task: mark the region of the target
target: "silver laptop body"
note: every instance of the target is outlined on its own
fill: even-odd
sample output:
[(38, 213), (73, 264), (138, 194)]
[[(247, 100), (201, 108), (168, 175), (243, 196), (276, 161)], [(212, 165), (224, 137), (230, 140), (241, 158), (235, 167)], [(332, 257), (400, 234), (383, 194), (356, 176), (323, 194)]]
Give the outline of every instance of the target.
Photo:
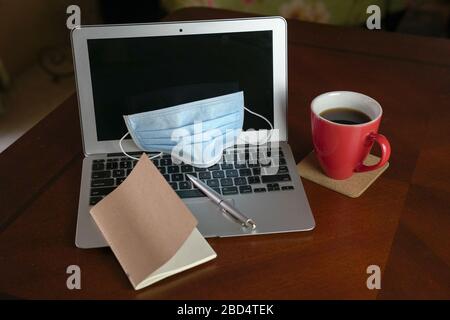
[[(222, 161), (212, 168), (200, 169), (173, 165), (168, 155), (155, 159), (155, 163), (198, 220), (198, 228), (205, 237), (225, 237), (313, 230), (315, 224), (301, 180), (296, 171), (296, 164), (287, 140), (287, 40), (286, 21), (279, 17), (264, 18), (102, 26), (85, 26), (72, 31), (72, 41), (83, 142), (84, 153), (75, 244), (80, 248), (92, 248), (108, 246), (89, 214), (90, 208), (123, 181), (136, 163), (119, 152), (118, 141), (124, 133), (120, 115), (143, 111), (141, 106), (172, 104), (180, 98), (182, 102), (243, 90), (247, 107), (270, 118), (276, 131), (268, 148), (279, 163), (279, 169), (275, 174), (264, 175), (264, 165), (260, 165), (258, 147), (244, 144), (255, 133), (250, 131), (243, 132), (237, 145), (224, 151), (224, 159), (230, 159), (229, 155), (245, 160), (238, 163)], [(224, 214), (218, 207), (187, 184), (184, 175), (192, 172), (213, 187), (257, 224), (255, 231), (244, 228)], [(125, 151), (139, 155), (139, 150), (131, 140), (124, 140)], [(255, 129), (266, 129), (246, 112), (245, 121)], [(179, 77), (183, 86), (174, 84)], [(212, 70), (219, 65), (216, 75)], [(157, 70), (163, 64), (164, 72)], [(126, 110), (117, 110), (126, 105)]]

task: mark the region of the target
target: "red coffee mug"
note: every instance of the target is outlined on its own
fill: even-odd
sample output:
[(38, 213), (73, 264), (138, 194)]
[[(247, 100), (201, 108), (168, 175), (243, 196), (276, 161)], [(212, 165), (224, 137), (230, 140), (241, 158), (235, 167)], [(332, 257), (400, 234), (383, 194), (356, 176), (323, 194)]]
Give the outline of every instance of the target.
[[(350, 178), (354, 172), (363, 172), (377, 169), (383, 166), (389, 159), (391, 151), (390, 145), (386, 137), (378, 133), (378, 129), (381, 121), (382, 113), (382, 109), (379, 103), (372, 98), (360, 93), (345, 91), (336, 91), (322, 94), (315, 98), (311, 104), (311, 115), (312, 133), (314, 148), (317, 157), (323, 170), (329, 177), (339, 180)], [(347, 108), (356, 110), (368, 115), (371, 121), (359, 124), (342, 124), (330, 121), (322, 117), (320, 114), (327, 110), (336, 108)], [(376, 164), (369, 167), (362, 163), (369, 153), (375, 141), (381, 146), (381, 160)]]

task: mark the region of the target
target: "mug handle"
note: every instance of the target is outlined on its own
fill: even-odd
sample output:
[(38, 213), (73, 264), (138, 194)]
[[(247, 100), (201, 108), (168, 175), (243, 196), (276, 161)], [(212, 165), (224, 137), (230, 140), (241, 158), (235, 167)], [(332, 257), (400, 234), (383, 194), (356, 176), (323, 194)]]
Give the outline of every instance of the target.
[(381, 156), (380, 160), (377, 164), (369, 166), (365, 165), (362, 162), (355, 170), (355, 172), (365, 172), (374, 170), (383, 167), (389, 159), (390, 158), (391, 150), (390, 144), (386, 137), (384, 135), (376, 133), (371, 133), (368, 137), (371, 141), (375, 141), (376, 142), (380, 145), (381, 149)]

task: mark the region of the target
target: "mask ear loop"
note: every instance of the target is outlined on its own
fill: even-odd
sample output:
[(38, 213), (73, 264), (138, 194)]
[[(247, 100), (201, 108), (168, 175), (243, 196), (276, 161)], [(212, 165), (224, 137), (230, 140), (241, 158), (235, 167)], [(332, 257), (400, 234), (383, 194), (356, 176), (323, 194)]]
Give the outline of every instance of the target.
[[(134, 157), (130, 155), (126, 152), (125, 151), (122, 145), (123, 140), (129, 135), (129, 132), (127, 132), (119, 141), (119, 146), (123, 154), (124, 154), (129, 158), (136, 160), (140, 160), (139, 158), (135, 157)], [(151, 160), (160, 156), (164, 153), (162, 152), (160, 152), (160, 153), (154, 156), (148, 158)]]
[[(266, 139), (263, 143), (258, 142), (257, 141), (258, 145), (267, 143), (268, 140), (269, 142), (272, 135), (272, 130), (274, 129), (272, 124), (267, 118), (262, 115), (250, 110), (246, 107), (244, 106), (243, 108), (249, 113), (259, 117), (264, 120), (268, 123), (271, 129), (269, 136)], [(245, 142), (249, 143), (250, 142), (244, 139)]]

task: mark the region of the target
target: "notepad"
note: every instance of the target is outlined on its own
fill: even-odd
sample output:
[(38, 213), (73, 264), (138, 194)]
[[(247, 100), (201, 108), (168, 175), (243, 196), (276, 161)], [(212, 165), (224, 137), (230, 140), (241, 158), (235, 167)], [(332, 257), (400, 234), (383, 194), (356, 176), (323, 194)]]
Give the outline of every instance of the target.
[(170, 276), (214, 259), (217, 255), (197, 229), (197, 221), (185, 204), (178, 196), (150, 160), (143, 154), (131, 173), (117, 188), (89, 210), (93, 218), (128, 277), (134, 289), (138, 290)]

